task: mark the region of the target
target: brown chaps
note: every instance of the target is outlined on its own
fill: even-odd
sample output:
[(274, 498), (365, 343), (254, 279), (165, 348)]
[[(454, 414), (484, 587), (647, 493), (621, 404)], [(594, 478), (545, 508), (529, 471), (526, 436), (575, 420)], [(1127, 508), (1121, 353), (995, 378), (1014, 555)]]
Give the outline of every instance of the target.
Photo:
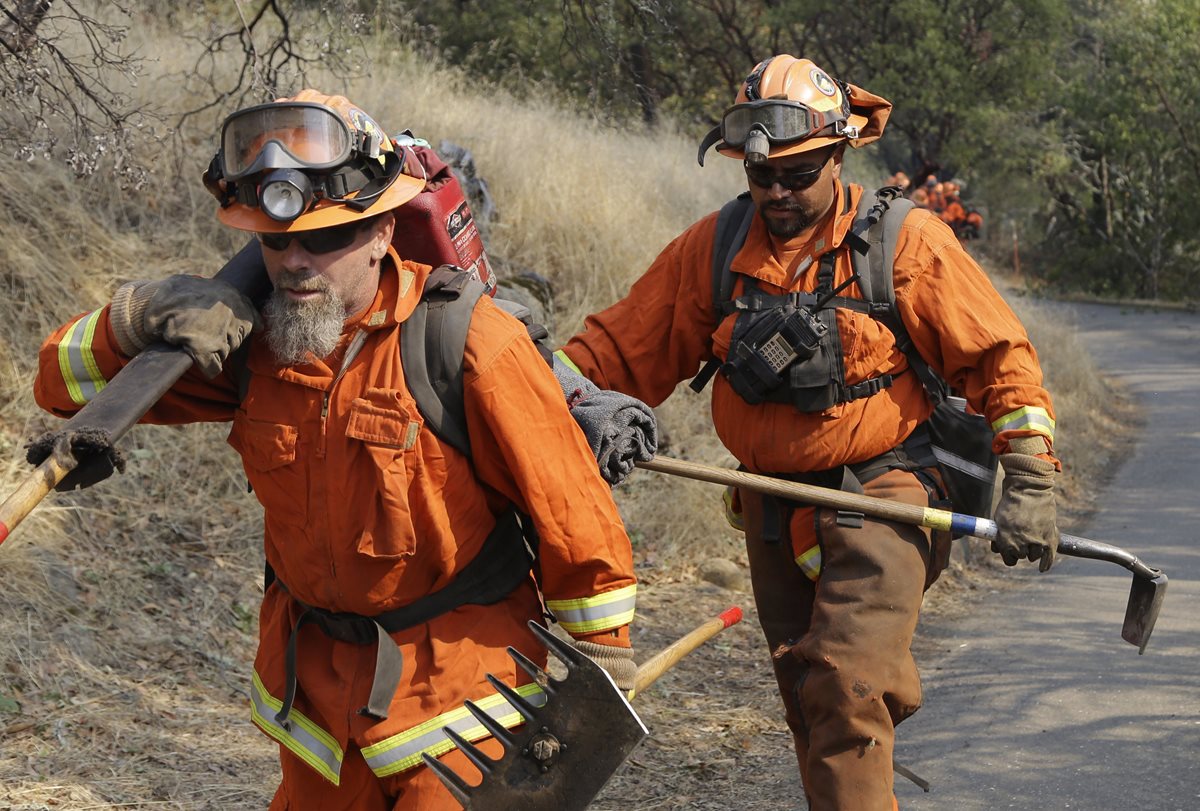
[[(742, 490), (741, 495), (754, 594), (761, 625), (766, 636), (810, 808), (820, 811), (890, 811), (893, 807), (893, 753), (895, 725), (921, 707), (921, 684), (910, 647), (924, 591), (947, 563), (950, 538), (935, 532), (936, 549), (932, 550), (929, 530), (865, 517), (857, 528), (834, 510), (793, 505), (783, 513), (783, 537), (764, 540), (764, 511), (777, 509), (759, 495)], [(862, 486), (868, 495), (927, 507), (930, 493), (913, 472), (892, 469)], [(814, 537), (821, 549), (821, 571), (816, 584), (795, 564), (793, 549), (810, 546)]]

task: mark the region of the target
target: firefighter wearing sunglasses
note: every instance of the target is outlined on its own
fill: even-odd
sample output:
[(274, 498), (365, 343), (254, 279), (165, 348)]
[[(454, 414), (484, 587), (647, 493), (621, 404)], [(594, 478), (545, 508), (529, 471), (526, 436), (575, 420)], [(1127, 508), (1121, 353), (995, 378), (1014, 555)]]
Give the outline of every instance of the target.
[[(399, 331), (416, 306), (431, 268), (400, 258), (393, 211), (422, 191), (424, 179), (407, 175), (401, 153), (367, 114), (344, 98), (306, 90), (295, 97), (231, 114), (204, 182), (218, 199), (220, 222), (256, 234), (274, 291), (260, 313), (230, 285), (185, 275), (124, 285), (109, 305), (74, 319), (54, 333), (43, 347), (35, 395), (42, 406), (64, 417), (76, 411), (139, 350), (159, 339), (185, 348), (197, 363), (145, 416), (152, 423), (231, 421), (229, 442), (242, 458), (247, 477), (264, 509), (265, 555), (271, 574), (260, 612), (260, 642), (249, 685), (252, 721), (279, 746), (282, 779), (270, 808), (297, 811), (452, 809), (460, 807), (421, 758), (426, 753), (469, 775), (473, 769), (443, 729), (449, 726), (494, 758), (502, 748), (463, 706), (469, 699), (506, 727), (524, 719), (488, 679), (489, 672), (537, 706), (546, 696), (505, 651), (509, 644), (544, 667), (547, 653), (526, 625), (549, 609), (579, 648), (607, 669), (619, 686), (631, 687), (634, 669), (628, 630), (636, 595), (630, 544), (605, 481), (551, 371), (520, 323), (483, 296), (473, 311), (462, 361), (463, 395), (471, 456), (439, 438), (424, 422), (405, 379)], [(225, 359), (248, 337), (248, 386)], [(536, 540), (538, 577), (535, 583), (526, 546)]]
[[(721, 367), (712, 391), (712, 418), (717, 435), (745, 470), (926, 506), (943, 494), (924, 425), (934, 408), (891, 330), (864, 312), (836, 303), (863, 296), (852, 278), (851, 233), (863, 187), (843, 180), (843, 153), (880, 138), (892, 107), (886, 100), (830, 76), (811, 61), (781, 54), (758, 64), (743, 82), (731, 107), (699, 147), (743, 162), (753, 208), (744, 240), (730, 267), (734, 285), (729, 300), (715, 301), (713, 278), (718, 213), (702, 218), (667, 246), (621, 301), (586, 319), (585, 328), (559, 351), (595, 383), (657, 406), (715, 355)], [(756, 601), (810, 807), (819, 811), (888, 811), (895, 807), (892, 764), (895, 726), (921, 706), (920, 680), (910, 649), (923, 593), (948, 563), (949, 535), (741, 492), (729, 499), (745, 534)], [(897, 311), (922, 358), (992, 425), (995, 450), (1007, 474), (996, 518), (1001, 530), (994, 548), (1010, 566), (1025, 557), (1048, 569), (1056, 547), (1052, 403), (1023, 326), (943, 222), (919, 208), (904, 218), (892, 263)]]

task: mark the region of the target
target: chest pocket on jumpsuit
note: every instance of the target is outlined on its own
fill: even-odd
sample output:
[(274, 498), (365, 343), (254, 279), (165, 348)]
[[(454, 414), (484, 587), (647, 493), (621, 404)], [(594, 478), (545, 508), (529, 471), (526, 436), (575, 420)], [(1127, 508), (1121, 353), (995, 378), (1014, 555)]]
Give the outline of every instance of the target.
[(416, 539), (408, 498), (409, 484), (417, 474), (421, 463), (416, 448), (423, 421), (413, 400), (405, 393), (396, 389), (372, 388), (351, 402), (346, 429), (348, 469), (345, 481), (331, 484), (344, 489), (343, 503), (350, 506), (353, 521), (362, 521), (357, 542), (358, 552), (376, 558), (395, 558), (411, 555), (415, 551)]
[(239, 409), (234, 418), (228, 440), (229, 444), (240, 454), (249, 484), (267, 509), (267, 520), (273, 523), (305, 527), (308, 518), (307, 507), (309, 500), (307, 473), (304, 463), (298, 462), (299, 431), (296, 426), (248, 417), (245, 410)]

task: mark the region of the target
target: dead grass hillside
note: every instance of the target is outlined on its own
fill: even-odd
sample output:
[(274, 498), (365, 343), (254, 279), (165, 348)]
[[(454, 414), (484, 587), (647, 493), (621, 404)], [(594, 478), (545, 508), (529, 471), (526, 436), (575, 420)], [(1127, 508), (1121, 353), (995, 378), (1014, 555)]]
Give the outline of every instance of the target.
[[(134, 429), (120, 444), (129, 459), (129, 472), (86, 491), (49, 496), (0, 548), (0, 809), (248, 809), (265, 807), (276, 781), (275, 751), (249, 724), (246, 700), (261, 584), (260, 515), (220, 425)], [(410, 128), (435, 144), (445, 138), (470, 148), (501, 209), (488, 246), (493, 254), (543, 274), (555, 284), (558, 335), (577, 330), (584, 314), (614, 301), (667, 240), (740, 188), (736, 162), (715, 160), (700, 170), (691, 136), (611, 130), (537, 94), (516, 98), (378, 42), (372, 48), (373, 77), (322, 86), (353, 98), (390, 129)], [(213, 272), (240, 241), (214, 223), (213, 205), (195, 179), (212, 154), (221, 110), (201, 129), (180, 133), (185, 181), (164, 176), (141, 192), (123, 192), (101, 177), (79, 180), (52, 163), (0, 161), (0, 183), (7, 193), (0, 220), (0, 496), (7, 496), (27, 474), (23, 445), (56, 423), (37, 409), (30, 394), (39, 343), (58, 323), (104, 304), (113, 289), (126, 279)], [(652, 616), (655, 584), (688, 583), (701, 562), (716, 556), (744, 564), (738, 538), (721, 518), (719, 488), (639, 473), (616, 492), (636, 545)], [(1094, 388), (1094, 370), (1068, 330), (1021, 300), (1060, 402), (1061, 446), (1074, 474), (1105, 465), (1093, 442), (1112, 422)], [(673, 455), (718, 464), (729, 460), (708, 426), (707, 401), (683, 391), (660, 411)], [(195, 44), (145, 18), (136, 34), (158, 68), (139, 88), (147, 103), (173, 97), (168, 73), (190, 64)], [(868, 183), (876, 180), (864, 163), (855, 168)]]

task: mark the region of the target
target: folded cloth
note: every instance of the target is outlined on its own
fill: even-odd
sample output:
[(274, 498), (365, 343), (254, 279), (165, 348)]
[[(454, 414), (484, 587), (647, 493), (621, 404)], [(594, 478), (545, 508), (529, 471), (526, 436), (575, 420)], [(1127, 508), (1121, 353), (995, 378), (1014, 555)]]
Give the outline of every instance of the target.
[(596, 457), (602, 477), (612, 486), (619, 484), (631, 473), (637, 462), (652, 460), (657, 450), (657, 429), (655, 416), (651, 408), (633, 397), (614, 391), (601, 389), (565, 363), (556, 355), (553, 359), (553, 371), (562, 389), (572, 414)]

